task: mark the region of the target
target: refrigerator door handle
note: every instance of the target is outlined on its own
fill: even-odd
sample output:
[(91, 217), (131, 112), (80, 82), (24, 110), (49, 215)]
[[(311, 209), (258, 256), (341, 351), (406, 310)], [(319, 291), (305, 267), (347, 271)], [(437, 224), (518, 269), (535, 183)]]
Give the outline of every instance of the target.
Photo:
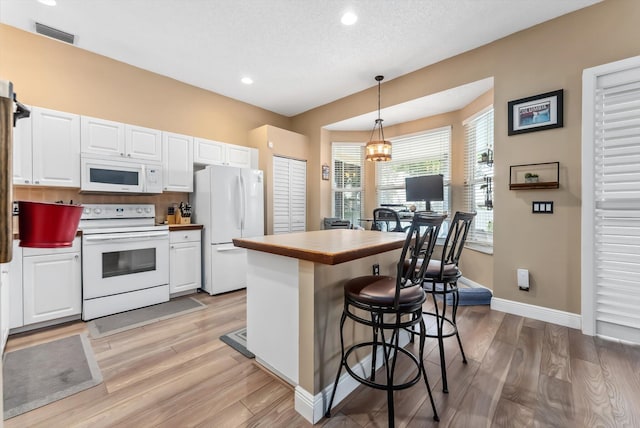
[(246, 204), (245, 185), (243, 177), (241, 173), (239, 177), (240, 179), (240, 188), (241, 192), (240, 196), (241, 206), (241, 228), (243, 231), (245, 226), (246, 208)]
[(217, 252), (224, 252), (239, 251), (243, 250), (243, 248), (232, 246), (228, 247), (221, 247), (216, 249)]

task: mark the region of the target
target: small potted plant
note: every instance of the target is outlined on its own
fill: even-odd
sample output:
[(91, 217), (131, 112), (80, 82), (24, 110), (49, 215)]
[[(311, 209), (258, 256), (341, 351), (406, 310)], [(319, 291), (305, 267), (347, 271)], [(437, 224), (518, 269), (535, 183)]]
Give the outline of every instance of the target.
[(526, 172), (524, 176), (526, 184), (527, 183), (537, 183), (539, 180), (539, 176), (537, 175), (538, 174)]

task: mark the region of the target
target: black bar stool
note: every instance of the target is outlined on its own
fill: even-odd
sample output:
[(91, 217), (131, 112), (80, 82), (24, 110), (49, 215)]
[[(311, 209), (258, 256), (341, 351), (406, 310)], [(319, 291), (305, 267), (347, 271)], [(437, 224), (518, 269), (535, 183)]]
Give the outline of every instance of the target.
[[(445, 357), (443, 339), (449, 337), (456, 336), (464, 364), (467, 363), (457, 326), (456, 319), (459, 297), (457, 281), (462, 274), (458, 265), (461, 253), (472, 221), (477, 213), (456, 212), (450, 226), (442, 251), (442, 258), (438, 260), (430, 260), (424, 277), (423, 288), (433, 297), (434, 312), (425, 311), (424, 314), (435, 317), (436, 325), (436, 334), (425, 333), (427, 337), (437, 338), (439, 347), (443, 392), (448, 393)], [(451, 314), (447, 315), (447, 297), (451, 295)]]
[[(426, 300), (426, 294), (423, 288), (424, 276), (444, 217), (436, 217), (422, 213), (415, 215), (406, 238), (397, 267), (396, 277), (386, 276), (362, 276), (347, 281), (344, 286), (344, 307), (340, 323), (341, 361), (325, 416), (329, 418), (337, 387), (343, 367), (349, 375), (366, 386), (387, 391), (388, 417), (389, 428), (394, 426), (394, 408), (393, 395), (394, 391), (412, 387), (423, 377), (426, 386), (433, 412), (433, 420), (439, 420), (423, 361), (423, 352), (426, 328), (423, 318), (423, 304)], [(345, 350), (343, 329), (347, 318), (372, 328), (372, 340), (354, 343)], [(361, 348), (370, 349), (372, 354), (372, 365), (369, 377), (356, 373), (348, 364), (349, 355)], [(396, 383), (395, 375), (396, 361), (399, 356), (408, 357), (415, 365), (417, 372), (410, 380), (402, 383)], [(418, 325), (419, 355), (415, 355), (399, 345), (400, 332), (413, 329)], [(385, 377), (384, 381), (375, 381), (376, 358), (378, 347), (382, 348), (382, 355)]]

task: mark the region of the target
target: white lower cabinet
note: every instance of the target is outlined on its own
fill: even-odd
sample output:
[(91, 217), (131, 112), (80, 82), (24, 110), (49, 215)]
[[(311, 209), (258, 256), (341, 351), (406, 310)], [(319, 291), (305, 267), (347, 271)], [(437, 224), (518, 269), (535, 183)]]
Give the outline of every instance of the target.
[(172, 294), (195, 290), (201, 287), (201, 230), (189, 230), (185, 231), (170, 231), (170, 293)]
[(76, 238), (72, 247), (67, 248), (47, 249), (23, 248), (23, 311), (24, 325), (28, 325), (79, 314), (81, 313), (81, 272), (80, 239)]

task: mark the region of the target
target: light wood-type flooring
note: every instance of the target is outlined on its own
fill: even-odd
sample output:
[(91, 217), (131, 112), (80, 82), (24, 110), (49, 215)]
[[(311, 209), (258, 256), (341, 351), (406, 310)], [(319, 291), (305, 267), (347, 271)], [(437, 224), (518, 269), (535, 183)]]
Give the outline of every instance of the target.
[[(425, 351), (427, 370), (441, 420), (439, 424), (434, 423), (423, 383), (396, 393), (396, 425), (411, 427), (528, 427), (640, 427), (640, 347), (586, 337), (576, 330), (491, 310), (486, 306), (460, 307), (458, 322), (468, 360), (468, 365), (462, 364), (455, 339), (445, 340), (450, 393), (442, 394), (438, 352), (435, 340), (428, 340)], [(195, 296), (208, 305), (207, 309), (91, 341), (104, 380), (103, 384), (5, 421), (5, 427), (228, 427), (311, 427), (294, 409), (293, 389), (220, 341), (219, 336), (245, 325), (245, 290), (212, 297), (201, 293)], [(386, 393), (361, 386), (334, 409), (330, 419), (321, 419), (317, 427), (374, 427), (387, 425)], [(40, 331), (10, 336), (7, 351), (86, 331), (85, 323), (80, 321)]]

